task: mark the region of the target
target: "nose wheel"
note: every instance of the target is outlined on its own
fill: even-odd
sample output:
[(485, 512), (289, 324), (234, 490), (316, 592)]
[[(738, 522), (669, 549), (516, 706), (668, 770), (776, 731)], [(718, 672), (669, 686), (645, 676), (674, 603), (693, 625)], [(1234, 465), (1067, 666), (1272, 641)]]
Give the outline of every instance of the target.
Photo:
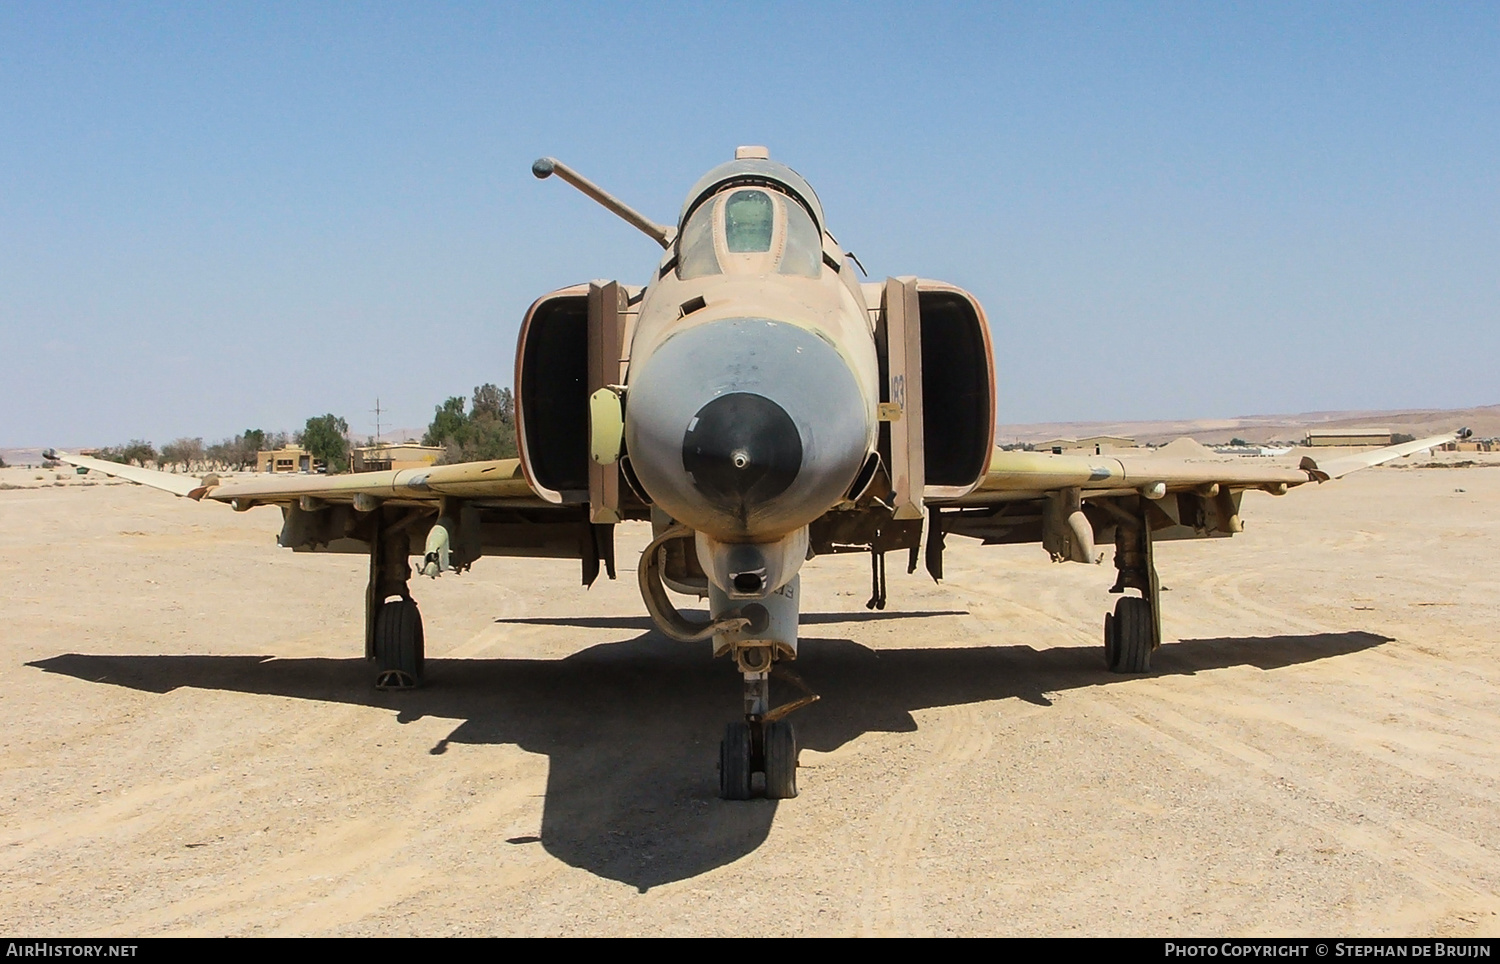
[(728, 723), (720, 748), (719, 772), (721, 797), (728, 800), (746, 800), (755, 795), (754, 774), (762, 774), (764, 796), (769, 799), (789, 799), (797, 796), (796, 774), (799, 750), (795, 726), (783, 716), (818, 699), (812, 694), (769, 711), (769, 674), (771, 658), (768, 650), (737, 655), (744, 675), (745, 720)]
[(721, 740), (719, 769), (721, 798), (728, 800), (750, 800), (752, 789), (752, 775), (755, 769), (755, 758), (751, 724), (744, 722), (731, 722), (726, 727), (725, 737)]
[(777, 720), (770, 722), (735, 721), (728, 724), (720, 748), (720, 796), (727, 800), (748, 800), (754, 795), (754, 774), (761, 773), (764, 779), (764, 796), (769, 799), (788, 799), (797, 797), (796, 777), (798, 748), (794, 725), (790, 721)]
[(780, 720), (765, 724), (763, 732), (763, 768), (767, 799), (788, 799), (797, 797), (796, 774), (799, 750), (794, 726), (790, 721)]

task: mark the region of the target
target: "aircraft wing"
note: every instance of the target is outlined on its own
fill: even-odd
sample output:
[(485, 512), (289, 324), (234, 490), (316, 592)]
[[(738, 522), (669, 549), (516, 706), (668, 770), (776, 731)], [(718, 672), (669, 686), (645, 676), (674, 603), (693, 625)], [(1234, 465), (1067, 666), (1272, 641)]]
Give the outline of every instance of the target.
[(1244, 458), (1208, 459), (1172, 458), (1146, 454), (1066, 455), (1032, 452), (995, 450), (986, 476), (972, 493), (956, 501), (960, 505), (981, 505), (1032, 499), (1063, 489), (1078, 488), (1084, 499), (1141, 494), (1155, 499), (1176, 492), (1205, 492), (1214, 486), (1238, 490), (1262, 489), (1276, 493), (1312, 481), (1322, 482), (1453, 441), (1460, 436), (1455, 432), (1343, 457), (1321, 464), (1306, 456), (1297, 468), (1252, 462)]
[(53, 451), (48, 456), (59, 461), (198, 500), (206, 499), (230, 504), (239, 510), (266, 504), (288, 504), (306, 499), (329, 504), (352, 504), (362, 499), (408, 504), (436, 503), (444, 497), (506, 500), (547, 507), (548, 503), (536, 496), (524, 478), (518, 458), (410, 469), (340, 475), (264, 475), (224, 479), (212, 474), (201, 479)]
[[(371, 554), (392, 552), (425, 556), (423, 571), (429, 575), (467, 567), (482, 555), (579, 559), (584, 585), (591, 585), (602, 567), (615, 578), (613, 525), (591, 523), (588, 504), (558, 504), (546, 501), (533, 491), (517, 458), (344, 475), (258, 474), (226, 479), (211, 474), (201, 479), (51, 451), (50, 458), (197, 500), (226, 503), (239, 512), (267, 504), (281, 508), (282, 525), (277, 544), (294, 551)], [(367, 628), (367, 655), (373, 651), (374, 602)]]
[(43, 453), (44, 457), (99, 473), (167, 491), (179, 496), (188, 496), (203, 485), (198, 478), (188, 475), (179, 475), (151, 470), (130, 465), (75, 455), (49, 449)]
[(1467, 429), (1445, 435), (1422, 439), (1344, 457), (1320, 464), (1305, 465), (1312, 459), (1305, 459), (1304, 464), (1318, 481), (1326, 480), (1318, 476), (1325, 476), (1329, 479), (1336, 479), (1359, 469), (1373, 466), (1435, 447), (1470, 435)]
[(363, 497), (398, 503), (434, 503), (445, 497), (484, 499), (520, 500), (542, 506), (548, 505), (534, 494), (524, 476), (517, 458), (420, 468), (330, 476), (314, 475), (282, 476), (270, 475), (228, 480), (206, 487), (201, 497), (233, 504), (238, 508), (256, 504), (284, 503), (308, 497), (331, 504), (352, 503)]
[(1311, 481), (1308, 471), (1281, 466), (1134, 455), (1064, 455), (996, 449), (986, 476), (973, 492), (957, 501), (962, 505), (979, 505), (1033, 499), (1068, 488), (1079, 488), (1084, 498), (1142, 494), (1142, 489), (1158, 486), (1163, 494), (1220, 483), (1245, 488), (1283, 488)]
[[(1225, 537), (1241, 532), (1240, 507), (1244, 491), (1259, 490), (1279, 495), (1308, 482), (1323, 482), (1460, 438), (1457, 431), (1319, 463), (1308, 456), (1296, 467), (1234, 457), (1176, 457), (1149, 454), (1071, 455), (995, 450), (986, 476), (970, 494), (934, 506), (940, 517), (940, 531), (982, 539), (987, 544), (1041, 543), (1056, 560), (1096, 562), (1095, 544), (1116, 539), (1118, 526), (1132, 532), (1143, 519), (1153, 541)], [(939, 572), (941, 564), (929, 552), (929, 568)]]

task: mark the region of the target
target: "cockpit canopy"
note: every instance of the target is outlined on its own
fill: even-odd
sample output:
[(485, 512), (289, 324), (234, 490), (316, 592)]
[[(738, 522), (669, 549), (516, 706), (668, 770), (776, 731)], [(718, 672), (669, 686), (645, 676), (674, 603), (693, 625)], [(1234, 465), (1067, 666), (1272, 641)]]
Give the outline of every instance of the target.
[[(807, 203), (784, 183), (760, 177), (747, 181), (732, 177), (715, 180), (713, 171), (702, 183), (710, 183), (709, 193), (688, 206), (678, 239), (678, 274), (683, 280), (719, 274), (770, 273), (819, 278), (822, 265), (821, 234)], [(736, 161), (717, 170), (749, 164), (770, 165), (769, 161)]]
[(741, 185), (768, 186), (797, 200), (806, 208), (820, 232), (824, 229), (824, 217), (820, 202), (809, 184), (798, 174), (786, 165), (764, 158), (747, 157), (724, 163), (712, 169), (697, 182), (687, 196), (678, 223), (680, 229), (699, 205), (725, 187)]

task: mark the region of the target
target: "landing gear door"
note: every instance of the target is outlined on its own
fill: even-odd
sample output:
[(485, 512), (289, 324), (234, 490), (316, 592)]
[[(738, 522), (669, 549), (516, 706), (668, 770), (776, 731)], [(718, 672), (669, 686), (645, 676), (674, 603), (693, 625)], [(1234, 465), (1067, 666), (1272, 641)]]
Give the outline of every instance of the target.
[[(587, 391), (591, 398), (596, 392), (623, 383), (622, 362), (626, 311), (628, 307), (628, 295), (619, 282), (590, 282), (588, 291)], [(591, 457), (588, 464), (588, 490), (591, 522), (598, 524), (612, 524), (620, 521), (619, 500), (619, 463), (617, 458), (605, 464)]]
[(922, 517), (925, 482), (921, 321), (917, 281), (912, 277), (886, 279), (877, 329), (877, 343), (884, 350), (885, 392), (889, 447), (885, 453), (893, 487), (895, 519), (918, 519)]

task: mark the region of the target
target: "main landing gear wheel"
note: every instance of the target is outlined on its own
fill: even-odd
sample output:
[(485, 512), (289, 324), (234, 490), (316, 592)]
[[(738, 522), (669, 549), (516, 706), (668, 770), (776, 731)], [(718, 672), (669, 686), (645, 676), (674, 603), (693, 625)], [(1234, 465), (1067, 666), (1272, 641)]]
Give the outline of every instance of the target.
[(721, 798), (729, 800), (748, 800), (751, 795), (751, 778), (754, 767), (754, 752), (751, 725), (746, 722), (730, 722), (720, 746), (720, 763), (719, 770)]
[(379, 611), (375, 628), (375, 654), (379, 670), (375, 688), (382, 690), (397, 690), (414, 689), (422, 684), (424, 665), (424, 638), (421, 617), (415, 602), (408, 598), (386, 602)]
[(1126, 596), (1118, 600), (1114, 613), (1105, 615), (1105, 654), (1108, 667), (1112, 672), (1124, 674), (1148, 673), (1154, 640), (1153, 616), (1150, 601), (1140, 597)]

